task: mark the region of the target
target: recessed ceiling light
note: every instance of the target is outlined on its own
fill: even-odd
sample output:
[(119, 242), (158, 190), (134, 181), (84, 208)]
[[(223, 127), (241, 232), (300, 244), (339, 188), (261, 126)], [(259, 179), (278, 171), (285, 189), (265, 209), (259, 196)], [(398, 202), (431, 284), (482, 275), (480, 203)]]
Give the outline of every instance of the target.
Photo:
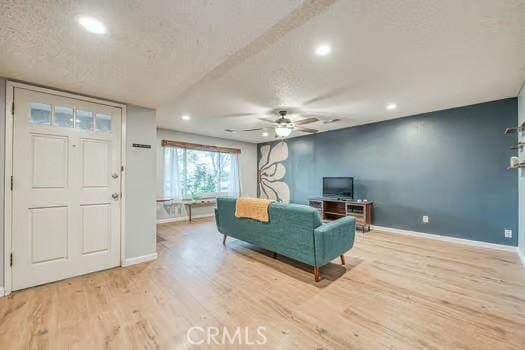
[(268, 137), (269, 135), (269, 133), (267, 132), (263, 132), (262, 135), (264, 137)]
[(331, 46), (327, 44), (321, 44), (323, 45), (319, 45), (315, 50), (315, 54), (319, 56), (325, 56), (330, 54), (331, 52)]
[(96, 34), (104, 34), (108, 31), (105, 25), (97, 19), (93, 17), (89, 16), (79, 16), (77, 20), (80, 25), (87, 31)]
[(386, 109), (389, 110), (395, 110), (397, 108), (397, 104), (393, 103), (390, 103), (386, 105)]
[(181, 119), (187, 121), (191, 119), (191, 116), (187, 115), (183, 115), (182, 114)]

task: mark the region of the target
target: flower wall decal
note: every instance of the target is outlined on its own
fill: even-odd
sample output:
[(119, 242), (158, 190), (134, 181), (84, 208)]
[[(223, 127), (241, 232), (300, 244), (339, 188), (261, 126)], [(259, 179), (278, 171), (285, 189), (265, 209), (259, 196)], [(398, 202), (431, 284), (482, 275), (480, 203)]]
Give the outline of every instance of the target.
[(259, 195), (262, 198), (272, 199), (283, 202), (289, 202), (290, 198), (290, 191), (288, 185), (283, 180), (286, 173), (286, 167), (282, 162), (288, 159), (288, 145), (283, 141), (273, 146), (269, 145), (260, 146), (260, 157), (258, 167), (258, 173)]

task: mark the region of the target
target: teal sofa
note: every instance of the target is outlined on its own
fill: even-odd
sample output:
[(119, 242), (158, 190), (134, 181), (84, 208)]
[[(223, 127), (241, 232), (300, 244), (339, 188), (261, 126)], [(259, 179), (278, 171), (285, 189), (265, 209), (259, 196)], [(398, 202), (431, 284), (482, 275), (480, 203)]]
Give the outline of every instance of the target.
[(351, 217), (344, 217), (328, 223), (323, 224), (317, 210), (307, 206), (294, 204), (272, 203), (269, 209), (270, 222), (265, 223), (250, 219), (240, 219), (235, 217), (236, 205), (236, 199), (230, 198), (218, 198), (215, 214), (218, 231), (224, 235), (223, 243), (225, 244), (227, 236), (233, 237), (273, 252), (275, 257), (279, 254), (304, 263), (314, 267), (315, 282), (320, 280), (319, 267), (328, 263), (339, 256), (344, 266), (344, 253), (353, 247), (355, 235), (355, 219)]

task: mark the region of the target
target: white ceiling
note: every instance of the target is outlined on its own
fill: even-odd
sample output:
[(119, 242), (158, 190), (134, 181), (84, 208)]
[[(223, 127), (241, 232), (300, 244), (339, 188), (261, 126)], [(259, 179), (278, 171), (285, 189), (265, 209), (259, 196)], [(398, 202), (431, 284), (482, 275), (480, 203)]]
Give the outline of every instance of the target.
[[(307, 125), (322, 131), (502, 98), (516, 96), (525, 76), (525, 0), (419, 0), (352, 0), (288, 1), (282, 0), (204, 1), (86, 1), (84, 5), (76, 5), (78, 1), (47, 2), (41, 1), (0, 1), (0, 75), (88, 94), (158, 108), (158, 126), (184, 131), (254, 142), (267, 141), (259, 132), (229, 134), (223, 130), (269, 126), (256, 119), (281, 106), (292, 107), (306, 112), (341, 118), (341, 122), (326, 125), (321, 123)], [(109, 28), (109, 35), (100, 37), (84, 32), (75, 24), (74, 16), (85, 13), (91, 14), (103, 20)], [(332, 54), (325, 57), (314, 56), (313, 51), (318, 43), (331, 43)], [(399, 109), (386, 112), (385, 104), (396, 101)], [(185, 122), (180, 119), (181, 114), (191, 114), (192, 120)]]
[[(21, 80), (86, 94), (152, 107), (165, 103), (199, 80), (223, 61), (266, 31), (283, 17), (302, 4), (303, 0), (223, 0), (219, 1), (207, 0), (176, 1), (168, 0), (86, 0), (82, 1), (68, 0), (55, 1), (35, 0), (0, 0), (0, 76)], [(77, 25), (76, 18), (80, 15), (88, 15), (96, 17), (106, 25), (109, 31), (108, 35), (98, 36), (87, 32)]]
[[(308, 112), (321, 112), (342, 118), (342, 122), (325, 125), (321, 123), (307, 125), (320, 130), (327, 130), (508, 97), (517, 95), (519, 88), (525, 77), (525, 1), (480, 1), (443, 0), (416, 1), (340, 0), (326, 10), (300, 27), (292, 30), (271, 46), (230, 69), (218, 78), (204, 79), (188, 93), (158, 109), (159, 126), (252, 142), (267, 141), (259, 132), (228, 134), (223, 129), (245, 129), (269, 125), (257, 120), (257, 116), (279, 106), (292, 106)], [(332, 44), (332, 55), (320, 58), (312, 53), (316, 45), (324, 42)], [(385, 111), (385, 104), (396, 101), (398, 109), (394, 111)], [(188, 122), (181, 121), (179, 115), (189, 113), (193, 118)], [(220, 117), (240, 113), (256, 113), (256, 115)]]

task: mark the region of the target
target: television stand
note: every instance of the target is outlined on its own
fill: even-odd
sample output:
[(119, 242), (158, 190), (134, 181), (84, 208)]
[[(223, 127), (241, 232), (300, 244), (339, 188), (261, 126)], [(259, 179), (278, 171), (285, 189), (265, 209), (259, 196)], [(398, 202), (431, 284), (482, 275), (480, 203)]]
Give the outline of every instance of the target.
[(330, 221), (347, 216), (353, 216), (356, 220), (356, 226), (360, 226), (363, 232), (369, 232), (373, 217), (373, 202), (369, 201), (365, 202), (358, 202), (350, 199), (330, 198), (313, 198), (309, 200), (309, 206), (315, 208), (319, 211), (323, 221)]

